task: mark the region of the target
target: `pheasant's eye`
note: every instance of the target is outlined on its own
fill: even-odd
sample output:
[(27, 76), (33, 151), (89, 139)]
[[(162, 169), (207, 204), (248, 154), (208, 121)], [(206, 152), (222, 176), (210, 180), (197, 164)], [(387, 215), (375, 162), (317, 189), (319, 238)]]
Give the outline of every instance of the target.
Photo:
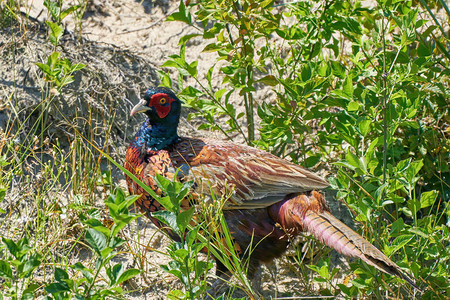
[(163, 105), (167, 103), (167, 99), (165, 98), (161, 98), (159, 101), (161, 106), (162, 105)]

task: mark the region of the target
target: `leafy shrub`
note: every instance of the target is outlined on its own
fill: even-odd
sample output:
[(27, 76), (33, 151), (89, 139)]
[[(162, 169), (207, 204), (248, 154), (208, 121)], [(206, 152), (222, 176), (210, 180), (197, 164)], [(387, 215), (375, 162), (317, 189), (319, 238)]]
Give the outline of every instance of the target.
[[(432, 11), (424, 0), (419, 3), (380, 1), (373, 8), (347, 2), (306, 1), (277, 5), (272, 1), (223, 1), (190, 2), (187, 7), (181, 0), (178, 12), (169, 17), (169, 21), (182, 21), (198, 29), (198, 34), (180, 37), (181, 53), (173, 56), (162, 66), (176, 68), (180, 77), (174, 84), (167, 73), (161, 72), (162, 84), (179, 89), (179, 96), (195, 111), (191, 117), (203, 117), (207, 122), (199, 127), (222, 131), (228, 138), (238, 133), (248, 142), (311, 168), (327, 168), (333, 173), (328, 176), (332, 188), (351, 210), (356, 220), (364, 224), (364, 235), (406, 269), (410, 270), (420, 285), (426, 289), (425, 297), (444, 297), (450, 289), (448, 259), (450, 214), (449, 201), (448, 111), (449, 79), (449, 39), (435, 15), (436, 10), (447, 11), (447, 22), (450, 14), (443, 0)], [(414, 291), (409, 287), (401, 286), (398, 279), (376, 276), (374, 269), (357, 262), (350, 266), (358, 276), (350, 286), (338, 285), (345, 296), (380, 295), (380, 289), (391, 291), (388, 285), (400, 286), (398, 291), (409, 297)], [(203, 51), (215, 51), (221, 66), (217, 72), (215, 64), (206, 74), (198, 74), (196, 61), (186, 62), (186, 41), (197, 36), (212, 41)], [(257, 103), (253, 101), (253, 92), (260, 86), (271, 86), (277, 99), (264, 99)], [(244, 112), (240, 113), (229, 101), (234, 92), (244, 97)], [(193, 77), (197, 86), (184, 87), (184, 77)], [(214, 79), (219, 76), (223, 85), (216, 91)], [(255, 123), (259, 123), (260, 140), (255, 139)], [(226, 125), (217, 123), (217, 117), (226, 117)]]
[[(108, 224), (103, 224), (101, 220), (93, 217), (85, 220), (84, 223), (90, 227), (85, 233), (84, 238), (95, 254), (95, 262), (94, 266), (86, 266), (79, 262), (66, 267), (75, 274), (81, 273), (82, 277), (71, 278), (66, 270), (55, 266), (54, 275), (55, 282), (49, 284), (44, 288), (48, 294), (47, 299), (105, 299), (109, 297), (116, 297), (123, 294), (123, 289), (120, 285), (124, 282), (134, 277), (140, 273), (140, 270), (131, 268), (126, 270), (121, 263), (112, 264), (112, 259), (118, 254), (116, 250), (127, 241), (118, 236), (120, 231), (127, 225), (140, 216), (131, 214), (128, 209), (136, 200), (140, 196), (128, 196), (127, 198), (121, 189), (117, 189), (116, 194), (109, 196), (106, 202), (112, 219), (112, 225)], [(102, 278), (106, 285), (98, 282), (101, 276), (101, 271), (106, 272), (107, 278)], [(91, 215), (95, 216), (98, 215), (95, 211), (91, 211)]]

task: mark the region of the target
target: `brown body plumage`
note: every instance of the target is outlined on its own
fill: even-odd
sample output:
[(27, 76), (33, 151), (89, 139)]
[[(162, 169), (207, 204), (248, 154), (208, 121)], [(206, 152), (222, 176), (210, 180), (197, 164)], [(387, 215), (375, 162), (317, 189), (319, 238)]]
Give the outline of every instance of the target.
[[(143, 111), (150, 117), (136, 135), (127, 152), (125, 167), (158, 193), (160, 193), (152, 177), (157, 173), (172, 179), (177, 169), (179, 180), (194, 180), (193, 194), (209, 197), (212, 193), (218, 197), (227, 196), (223, 210), (229, 229), (239, 249), (246, 250), (252, 242), (255, 247), (251, 255), (248, 277), (252, 277), (261, 262), (268, 262), (284, 253), (291, 239), (301, 232), (309, 232), (325, 244), (348, 256), (357, 257), (384, 272), (398, 276), (415, 286), (414, 282), (393, 262), (380, 251), (351, 229), (331, 215), (323, 196), (318, 190), (328, 186), (327, 181), (317, 175), (294, 164), (261, 150), (228, 142), (188, 138), (179, 138), (176, 134), (181, 103), (169, 89), (148, 89), (143, 100), (133, 109), (132, 114)], [(143, 195), (137, 200), (138, 207), (150, 217), (150, 212), (162, 209), (161, 205), (127, 176), (130, 193)], [(217, 270), (222, 273), (227, 272), (219, 262)]]

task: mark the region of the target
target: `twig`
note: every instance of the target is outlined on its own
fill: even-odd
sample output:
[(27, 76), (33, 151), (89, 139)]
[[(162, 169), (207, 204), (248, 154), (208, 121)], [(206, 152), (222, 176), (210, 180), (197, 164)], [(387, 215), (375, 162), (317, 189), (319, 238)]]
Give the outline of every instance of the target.
[[(163, 20), (167, 18), (168, 17), (164, 15), (164, 16), (160, 18), (156, 21), (145, 27), (138, 28), (134, 29), (126, 30), (116, 34), (126, 34), (139, 31), (145, 30), (149, 29), (154, 26), (161, 22)], [(178, 9), (178, 8), (179, 7), (175, 8), (168, 13), (168, 15), (170, 15)]]

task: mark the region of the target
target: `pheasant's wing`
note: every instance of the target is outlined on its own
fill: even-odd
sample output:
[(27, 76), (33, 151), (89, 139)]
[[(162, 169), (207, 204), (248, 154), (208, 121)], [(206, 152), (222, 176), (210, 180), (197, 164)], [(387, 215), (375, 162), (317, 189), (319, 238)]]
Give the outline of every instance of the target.
[(282, 200), (287, 194), (304, 192), (327, 187), (329, 182), (319, 176), (295, 164), (289, 162), (264, 151), (250, 147), (221, 141), (212, 141), (204, 139), (182, 139), (171, 152), (172, 161), (175, 167), (181, 169), (182, 176), (188, 180), (194, 179), (196, 183), (196, 192), (209, 195), (213, 192), (218, 199), (223, 196), (229, 198), (225, 205), (224, 209), (249, 209), (267, 207)]

